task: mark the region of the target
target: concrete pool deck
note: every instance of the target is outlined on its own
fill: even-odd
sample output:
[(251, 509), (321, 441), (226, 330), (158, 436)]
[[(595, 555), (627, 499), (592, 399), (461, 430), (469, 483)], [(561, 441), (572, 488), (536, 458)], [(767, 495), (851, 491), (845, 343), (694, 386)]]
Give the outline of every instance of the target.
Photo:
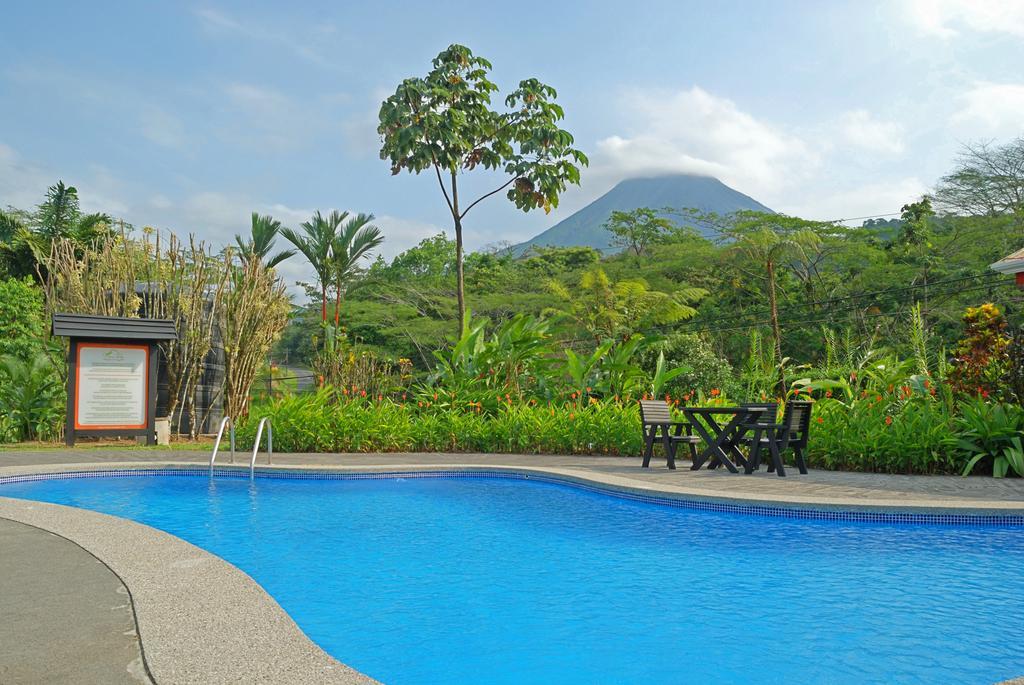
[[(0, 519), (31, 525), (40, 534), (47, 530), (69, 541), (65, 550), (54, 548), (37, 558), (37, 574), (42, 581), (54, 571), (44, 559), (88, 554), (101, 562), (129, 590), (144, 654), (144, 671), (157, 683), (295, 682), (372, 683), (371, 679), (339, 663), (312, 643), (268, 594), (246, 574), (225, 561), (171, 535), (134, 522), (86, 510), (0, 497)], [(648, 470), (639, 468), (639, 459), (583, 456), (449, 454), (273, 454), (273, 467), (358, 472), (418, 470), (506, 470), (535, 473), (626, 491), (677, 498), (801, 507), (954, 513), (1024, 515), (1024, 479), (895, 476), (817, 471), (780, 478), (763, 472), (749, 476), (718, 470), (692, 472), (684, 462), (676, 472), (665, 468), (663, 459)], [(172, 450), (88, 449), (0, 450), (0, 476), (84, 470), (206, 466), (209, 453)], [(88, 624), (97, 593), (84, 587), (63, 596), (67, 610), (79, 612), (80, 621)], [(40, 542), (25, 537), (15, 546), (0, 534), (0, 557)], [(120, 646), (98, 648), (116, 664), (124, 657)], [(238, 454), (234, 466), (247, 470), (248, 455)], [(14, 620), (12, 629), (19, 635), (17, 621), (33, 621), (30, 613)], [(67, 682), (40, 676), (29, 682)], [(218, 457), (218, 466), (229, 467), (227, 454)], [(108, 629), (97, 618), (92, 627), (101, 632)], [(265, 469), (266, 455), (261, 453), (258, 466)], [(111, 645), (119, 645), (115, 635), (107, 635)], [(0, 576), (5, 592), (11, 582)]]

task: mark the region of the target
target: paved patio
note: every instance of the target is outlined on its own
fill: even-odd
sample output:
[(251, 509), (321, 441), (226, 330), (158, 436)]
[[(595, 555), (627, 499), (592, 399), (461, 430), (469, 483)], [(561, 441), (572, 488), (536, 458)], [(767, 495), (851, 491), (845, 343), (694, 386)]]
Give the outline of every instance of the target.
[[(688, 462), (680, 461), (676, 471), (665, 469), (664, 460), (654, 459), (651, 469), (641, 469), (639, 458), (574, 455), (524, 455), (457, 453), (321, 454), (296, 454), (274, 453), (272, 461), (277, 466), (325, 466), (334, 468), (389, 469), (405, 467), (498, 466), (553, 469), (644, 488), (676, 493), (748, 500), (854, 505), (890, 502), (894, 505), (947, 508), (961, 506), (977, 509), (990, 505), (1003, 510), (1017, 506), (1024, 512), (1024, 479), (994, 479), (989, 477), (917, 476), (855, 473), (812, 470), (805, 476), (790, 468), (785, 479), (763, 470), (751, 475), (733, 474), (723, 469), (690, 471)], [(117, 449), (72, 449), (0, 451), (0, 470), (5, 467), (71, 464), (111, 464), (122, 462), (161, 464), (171, 462), (208, 463), (209, 453), (204, 451)], [(248, 464), (249, 454), (236, 453), (235, 464)], [(228, 463), (229, 455), (221, 452), (217, 464)], [(260, 453), (257, 464), (265, 464), (267, 455)]]
[(145, 668), (128, 591), (117, 576), (90, 553), (68, 540), (36, 527), (0, 518), (0, 582), (3, 588), (3, 619), (0, 623), (0, 682), (8, 685), (73, 683), (103, 685), (151, 683)]

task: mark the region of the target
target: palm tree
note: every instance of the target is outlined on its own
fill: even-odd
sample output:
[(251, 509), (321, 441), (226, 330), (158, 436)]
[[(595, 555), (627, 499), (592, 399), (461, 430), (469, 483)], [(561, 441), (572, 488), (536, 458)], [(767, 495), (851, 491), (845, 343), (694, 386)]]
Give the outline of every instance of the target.
[(374, 218), (372, 214), (360, 214), (347, 219), (334, 239), (331, 252), (333, 284), (336, 290), (335, 326), (339, 326), (342, 292), (358, 271), (358, 261), (364, 257), (369, 256), (370, 252), (381, 244), (385, 238), (379, 228), (371, 224)]
[(270, 216), (260, 216), (256, 211), (251, 214), (251, 230), (249, 238), (244, 238), (239, 234), (234, 235), (238, 246), (243, 264), (248, 264), (251, 258), (270, 268), (274, 266), (296, 254), (296, 250), (284, 250), (271, 257), (269, 255), (274, 245), (276, 236), (282, 229), (281, 223)]
[(280, 234), (305, 256), (316, 274), (322, 300), (322, 322), (327, 323), (327, 288), (332, 279), (334, 269), (331, 257), (333, 245), (340, 225), (348, 214), (334, 211), (325, 219), (318, 210), (310, 220), (301, 224), (302, 233), (286, 227), (280, 229)]
[(739, 268), (746, 274), (764, 283), (768, 301), (770, 321), (779, 373), (779, 390), (785, 397), (786, 389), (777, 298), (779, 272), (791, 269), (792, 260), (801, 259), (806, 261), (808, 253), (820, 245), (821, 239), (817, 231), (830, 225), (824, 222), (810, 221), (778, 214), (750, 211), (740, 211), (728, 218), (730, 224), (721, 229), (722, 235), (733, 242), (732, 250), (746, 258), (751, 268)]

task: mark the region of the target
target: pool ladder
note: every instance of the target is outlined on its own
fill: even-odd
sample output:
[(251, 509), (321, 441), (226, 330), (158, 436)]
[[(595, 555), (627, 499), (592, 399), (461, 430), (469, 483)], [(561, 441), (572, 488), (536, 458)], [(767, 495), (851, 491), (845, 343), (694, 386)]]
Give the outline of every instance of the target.
[(272, 423), (269, 416), (261, 419), (259, 423), (250, 462), (250, 478), (254, 478), (254, 472), (255, 464), (263, 431), (264, 425), (266, 425), (268, 430), (267, 443), (267, 465), (271, 464), (272, 452)]
[[(272, 423), (270, 417), (264, 417), (259, 422), (255, 441), (250, 461), (250, 478), (254, 477), (255, 464), (265, 425), (267, 429), (267, 465), (271, 464), (273, 444), (272, 439)], [(230, 463), (234, 464), (235, 444), (235, 431), (233, 419), (226, 416), (221, 421), (209, 463), (210, 474), (212, 475), (215, 462), (223, 435), (225, 427), (229, 427), (230, 452)]]
[(211, 475), (223, 435), (225, 427), (229, 425), (230, 449), (230, 463), (234, 464), (235, 444), (235, 430), (233, 421), (230, 416), (225, 416), (221, 421), (211, 457), (209, 463), (209, 467)]

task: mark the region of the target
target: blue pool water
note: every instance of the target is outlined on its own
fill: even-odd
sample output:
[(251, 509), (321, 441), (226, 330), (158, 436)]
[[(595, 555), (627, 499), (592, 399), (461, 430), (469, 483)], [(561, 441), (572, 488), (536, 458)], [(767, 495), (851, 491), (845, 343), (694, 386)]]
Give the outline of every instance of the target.
[(1019, 637), (1024, 621), (1024, 529), (853, 523), (785, 519), (695, 511), (622, 499), (558, 484), (496, 478), (335, 480), (209, 478), (198, 475), (139, 475), (0, 484), (0, 495), (73, 505), (133, 519), (175, 534), (236, 564), (266, 588), (314, 641), (340, 660), (387, 683), (987, 683), (1024, 674), (1024, 656)]

